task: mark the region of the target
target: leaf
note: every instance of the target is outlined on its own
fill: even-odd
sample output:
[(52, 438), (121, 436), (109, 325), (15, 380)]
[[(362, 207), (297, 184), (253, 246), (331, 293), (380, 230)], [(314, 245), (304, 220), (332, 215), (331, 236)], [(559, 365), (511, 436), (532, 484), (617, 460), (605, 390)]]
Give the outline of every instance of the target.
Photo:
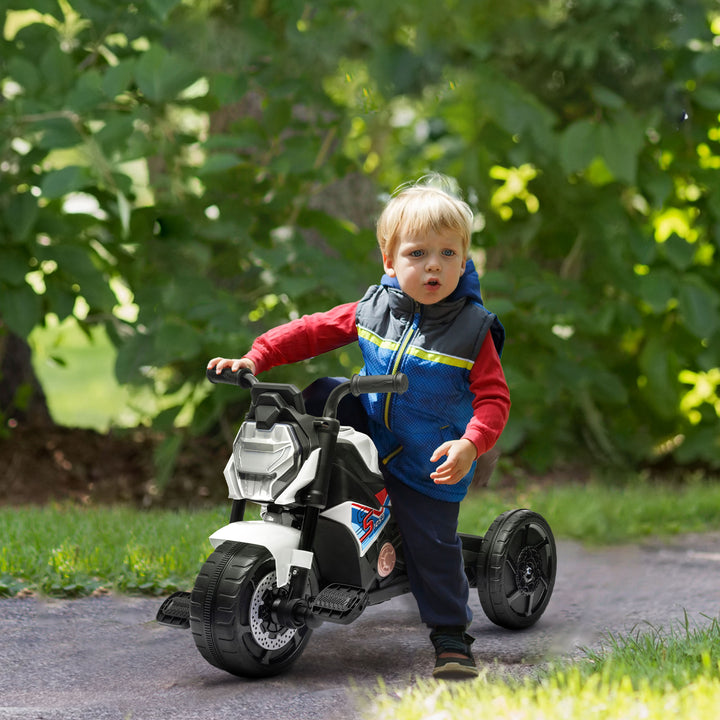
[(140, 371), (142, 367), (156, 365), (153, 338), (149, 335), (137, 332), (119, 346), (115, 364), (115, 374), (119, 384), (137, 383), (145, 379)]
[(142, 56), (137, 63), (135, 70), (135, 78), (141, 92), (150, 100), (156, 102), (166, 102), (175, 99), (180, 92), (199, 78), (200, 74), (194, 65), (181, 55), (167, 51), (159, 45), (153, 45)]
[(215, 153), (208, 156), (204, 164), (198, 171), (198, 175), (203, 176), (223, 172), (232, 168), (240, 164), (241, 159), (238, 155), (231, 153)]
[(656, 208), (661, 208), (674, 191), (674, 187), (672, 178), (667, 172), (656, 172), (642, 179), (641, 184), (646, 193), (650, 195), (650, 199)]
[(677, 461), (684, 464), (688, 464), (696, 462), (705, 463), (716, 469), (720, 468), (720, 437), (715, 426), (706, 427), (700, 426), (687, 433), (684, 441), (673, 454)]
[(115, 66), (109, 67), (104, 74), (101, 86), (103, 91), (110, 99), (114, 99), (129, 88), (133, 78), (135, 70), (135, 61), (132, 57), (121, 61)]
[(166, 21), (171, 11), (180, 4), (180, 0), (148, 0), (148, 4), (152, 10), (162, 21)]
[(58, 170), (51, 171), (45, 175), (40, 185), (43, 196), (47, 199), (56, 199), (64, 196), (72, 192), (79, 191), (92, 183), (89, 172), (86, 167), (76, 166), (69, 166)]
[(671, 233), (665, 242), (659, 245), (659, 248), (671, 262), (674, 267), (681, 271), (685, 270), (692, 265), (695, 254), (697, 249), (696, 245), (689, 243), (683, 238), (679, 236), (675, 233)]
[(0, 287), (0, 316), (4, 322), (14, 333), (23, 338), (27, 338), (31, 332), (42, 321), (42, 307), (41, 298), (35, 293), (31, 287), (26, 284), (19, 287)]
[(111, 155), (116, 150), (124, 150), (127, 146), (127, 142), (134, 131), (134, 119), (129, 116), (121, 116), (110, 116), (103, 127), (93, 137), (107, 155)]
[(572, 124), (564, 131), (560, 139), (559, 152), (560, 163), (564, 171), (568, 174), (584, 170), (599, 152), (599, 142), (600, 136), (597, 122), (583, 119)]
[(79, 292), (86, 300), (91, 307), (98, 310), (111, 311), (117, 302), (117, 298), (109, 287), (105, 273), (93, 263), (92, 256), (93, 251), (76, 245), (66, 244), (52, 246), (47, 249), (47, 257), (56, 260), (59, 270), (66, 279), (68, 278), (79, 285)]
[(604, 86), (596, 85), (591, 90), (592, 97), (599, 105), (613, 109), (619, 109), (625, 105), (625, 100), (619, 95)]
[(7, 63), (6, 70), (7, 75), (13, 79), (23, 87), (26, 95), (33, 97), (42, 86), (42, 82), (36, 66), (24, 58), (16, 55), (10, 58)]
[(37, 199), (29, 192), (15, 193), (8, 198), (7, 205), (5, 209), (5, 219), (10, 232), (15, 240), (20, 241), (25, 240), (36, 221), (38, 213), (38, 208)]
[(80, 75), (75, 85), (68, 94), (65, 101), (65, 106), (72, 109), (81, 115), (86, 115), (106, 100), (105, 96), (102, 90), (102, 77), (99, 71), (95, 70), (89, 70)]
[(290, 138), (284, 143), (281, 153), (271, 161), (270, 166), (273, 170), (279, 174), (305, 174), (312, 170), (317, 157), (317, 149), (313, 143), (306, 138), (301, 137), (297, 138)]
[(641, 299), (648, 304), (655, 314), (660, 314), (665, 312), (669, 303), (675, 296), (677, 283), (676, 276), (668, 270), (661, 270), (652, 270), (648, 275), (642, 276), (637, 279), (637, 285)]
[(217, 99), (221, 105), (227, 105), (238, 101), (244, 96), (247, 91), (248, 84), (246, 76), (236, 73), (231, 74), (219, 73), (212, 76), (210, 80), (210, 91)]
[(160, 366), (168, 364), (184, 359), (189, 359), (197, 355), (202, 345), (202, 335), (189, 325), (178, 320), (168, 320), (160, 328), (154, 337), (155, 349), (155, 358), (153, 365)]
[(636, 127), (630, 123), (618, 123), (611, 125), (602, 125), (600, 129), (600, 140), (602, 155), (610, 171), (617, 180), (630, 184), (635, 184), (637, 173), (637, 158), (644, 141), (643, 137), (638, 135)]
[(72, 86), (75, 70), (71, 56), (67, 53), (62, 51), (58, 45), (53, 44), (48, 46), (44, 53), (42, 54), (39, 65), (46, 87), (53, 93), (57, 95), (62, 94)]
[(708, 338), (720, 328), (720, 315), (717, 308), (720, 303), (720, 296), (717, 291), (695, 276), (688, 276), (680, 287), (678, 298), (679, 309), (688, 330), (697, 337), (703, 339)]
[(52, 118), (36, 123), (35, 127), (42, 130), (42, 136), (38, 143), (39, 147), (46, 149), (57, 149), (74, 147), (82, 143), (83, 139), (73, 123), (69, 118), (63, 117)]
[(720, 110), (720, 90), (712, 86), (700, 86), (693, 94), (693, 98), (697, 104), (709, 110)]
[(183, 404), (179, 404), (166, 409), (161, 412), (153, 418), (153, 428), (157, 429), (162, 432), (167, 432), (172, 430), (177, 417), (183, 408)]
[(45, 278), (46, 290), (45, 296), (52, 311), (58, 318), (61, 321), (74, 314), (73, 313), (76, 300), (76, 296), (54, 273)]
[(30, 270), (27, 254), (18, 248), (10, 246), (0, 246), (0, 280), (10, 285), (17, 286), (23, 286), (25, 283), (25, 276)]

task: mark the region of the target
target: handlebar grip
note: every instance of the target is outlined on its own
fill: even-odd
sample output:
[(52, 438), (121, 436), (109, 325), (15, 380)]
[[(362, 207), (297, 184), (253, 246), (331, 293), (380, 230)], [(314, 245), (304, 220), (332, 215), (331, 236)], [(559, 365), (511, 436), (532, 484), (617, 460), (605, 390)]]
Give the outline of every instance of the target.
[(409, 383), (407, 376), (403, 373), (399, 373), (392, 375), (378, 375), (366, 376), (354, 375), (350, 381), (350, 393), (355, 396), (368, 393), (395, 393), (402, 394), (408, 389)]
[(211, 383), (218, 384), (226, 384), (239, 386), (243, 388), (248, 389), (257, 382), (257, 378), (252, 374), (250, 370), (246, 368), (242, 368), (238, 371), (234, 372), (229, 368), (224, 368), (219, 375), (214, 368), (206, 368), (206, 377)]

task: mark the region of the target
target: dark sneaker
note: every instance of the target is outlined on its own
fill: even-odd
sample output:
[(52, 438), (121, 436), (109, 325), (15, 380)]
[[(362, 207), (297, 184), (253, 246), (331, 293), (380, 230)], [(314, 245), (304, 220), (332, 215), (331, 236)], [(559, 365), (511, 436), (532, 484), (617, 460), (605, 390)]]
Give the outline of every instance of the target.
[(478, 676), (478, 670), (473, 656), (470, 647), (474, 640), (462, 627), (437, 627), (430, 633), (430, 638), (434, 646), (436, 654), (436, 661), (432, 676), (439, 679), (470, 679)]

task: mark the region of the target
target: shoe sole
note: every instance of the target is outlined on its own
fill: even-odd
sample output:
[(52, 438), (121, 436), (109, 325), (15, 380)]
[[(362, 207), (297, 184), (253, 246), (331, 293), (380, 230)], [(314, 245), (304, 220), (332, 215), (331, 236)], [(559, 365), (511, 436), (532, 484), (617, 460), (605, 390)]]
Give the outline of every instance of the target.
[(456, 662), (448, 662), (441, 666), (434, 669), (432, 674), (434, 678), (438, 679), (459, 680), (476, 678), (479, 674), (477, 667), (464, 665)]

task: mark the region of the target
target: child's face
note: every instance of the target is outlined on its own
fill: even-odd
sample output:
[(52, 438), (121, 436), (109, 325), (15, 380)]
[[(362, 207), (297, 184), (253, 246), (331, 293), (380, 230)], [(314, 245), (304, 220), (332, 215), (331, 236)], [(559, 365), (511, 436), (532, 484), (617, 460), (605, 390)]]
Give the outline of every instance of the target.
[(465, 256), (461, 236), (454, 231), (448, 230), (441, 233), (429, 232), (423, 235), (410, 235), (404, 232), (400, 236), (392, 254), (383, 256), (384, 269), (388, 276), (397, 278), (400, 288), (408, 295), (421, 304), (433, 304), (445, 299), (455, 290), (465, 269)]

